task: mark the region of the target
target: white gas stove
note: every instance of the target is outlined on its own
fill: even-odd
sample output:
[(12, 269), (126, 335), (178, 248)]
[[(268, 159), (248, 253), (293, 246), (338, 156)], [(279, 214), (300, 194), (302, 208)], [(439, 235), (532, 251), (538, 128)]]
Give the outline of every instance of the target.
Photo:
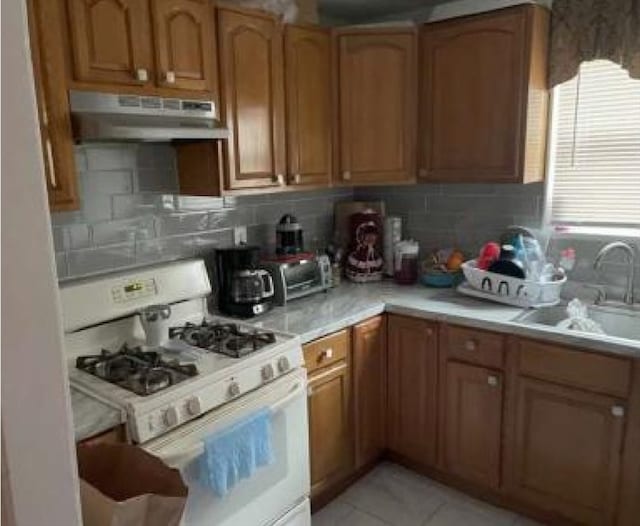
[[(78, 283), (61, 288), (65, 330), (65, 340), (69, 361), (69, 376), (72, 385), (86, 393), (125, 410), (130, 437), (135, 442), (144, 443), (302, 367), (303, 357), (299, 338), (292, 335), (260, 329), (247, 323), (208, 315), (205, 301), (211, 289), (203, 260), (190, 260)], [(170, 304), (171, 314), (168, 324), (174, 337), (161, 348), (146, 348), (144, 332), (138, 311), (152, 304)]]

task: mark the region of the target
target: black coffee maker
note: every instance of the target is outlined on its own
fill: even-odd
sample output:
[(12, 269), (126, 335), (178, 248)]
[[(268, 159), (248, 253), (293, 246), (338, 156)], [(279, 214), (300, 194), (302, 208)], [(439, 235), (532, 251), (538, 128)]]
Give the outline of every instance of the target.
[(274, 293), (274, 287), (272, 277), (267, 271), (257, 268), (260, 257), (260, 247), (246, 245), (216, 250), (216, 270), (218, 285), (218, 307), (221, 312), (229, 315), (241, 317), (252, 317), (263, 313), (269, 310)]

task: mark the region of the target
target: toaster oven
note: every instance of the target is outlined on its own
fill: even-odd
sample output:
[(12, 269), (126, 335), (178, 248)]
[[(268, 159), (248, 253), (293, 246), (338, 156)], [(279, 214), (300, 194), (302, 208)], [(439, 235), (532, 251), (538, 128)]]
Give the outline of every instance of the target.
[(260, 265), (272, 275), (274, 287), (274, 304), (283, 305), (292, 300), (329, 289), (332, 284), (331, 264), (329, 258), (325, 255), (320, 255), (307, 258), (292, 258), (280, 261), (263, 261)]

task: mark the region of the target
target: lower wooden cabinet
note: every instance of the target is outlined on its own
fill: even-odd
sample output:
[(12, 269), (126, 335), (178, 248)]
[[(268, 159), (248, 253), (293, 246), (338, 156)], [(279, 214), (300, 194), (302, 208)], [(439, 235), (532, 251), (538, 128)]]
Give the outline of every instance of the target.
[(578, 524), (586, 526), (637, 526), (637, 489), (640, 485), (638, 442), (640, 435), (640, 361), (517, 337), (397, 315), (376, 317), (305, 345), (305, 360), (309, 374), (309, 406), (312, 497), (320, 501), (332, 495), (339, 487), (388, 450), (397, 459), (444, 480), (495, 498), (498, 503), (534, 513), (548, 524)]
[(500, 483), (503, 388), (502, 373), (499, 371), (452, 361), (445, 362), (441, 405), (442, 468), (449, 473), (490, 488), (498, 488)]
[(387, 371), (386, 318), (382, 316), (378, 316), (353, 327), (353, 372), (355, 455), (355, 470), (375, 461), (384, 451), (386, 447), (386, 415)]
[(616, 398), (522, 377), (517, 382), (515, 429), (510, 454), (512, 460), (508, 480), (508, 491), (519, 500), (586, 525), (601, 526), (614, 524), (618, 492), (623, 434), (625, 427), (625, 404)]
[[(318, 495), (343, 479), (351, 473), (353, 464), (353, 456), (351, 416), (351, 390), (349, 356), (334, 362), (329, 361), (330, 365), (316, 369), (309, 375), (308, 388), (309, 441), (310, 449), (311, 491), (312, 498)], [(327, 346), (323, 354), (333, 354), (333, 347), (342, 343), (343, 339), (348, 338), (348, 331), (343, 331), (336, 335), (305, 346), (305, 358), (308, 369), (312, 359), (315, 364), (319, 346)]]
[(437, 324), (428, 321), (393, 315), (388, 316), (388, 430), (389, 450), (407, 459), (423, 465), (434, 465), (436, 460), (437, 394), (437, 371), (438, 365)]

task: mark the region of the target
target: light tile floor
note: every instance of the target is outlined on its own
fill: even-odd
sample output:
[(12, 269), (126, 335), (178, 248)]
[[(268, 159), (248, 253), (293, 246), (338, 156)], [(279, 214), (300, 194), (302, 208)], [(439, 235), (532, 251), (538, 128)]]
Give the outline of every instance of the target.
[(312, 517), (312, 526), (543, 526), (508, 510), (489, 505), (392, 463), (382, 463)]

